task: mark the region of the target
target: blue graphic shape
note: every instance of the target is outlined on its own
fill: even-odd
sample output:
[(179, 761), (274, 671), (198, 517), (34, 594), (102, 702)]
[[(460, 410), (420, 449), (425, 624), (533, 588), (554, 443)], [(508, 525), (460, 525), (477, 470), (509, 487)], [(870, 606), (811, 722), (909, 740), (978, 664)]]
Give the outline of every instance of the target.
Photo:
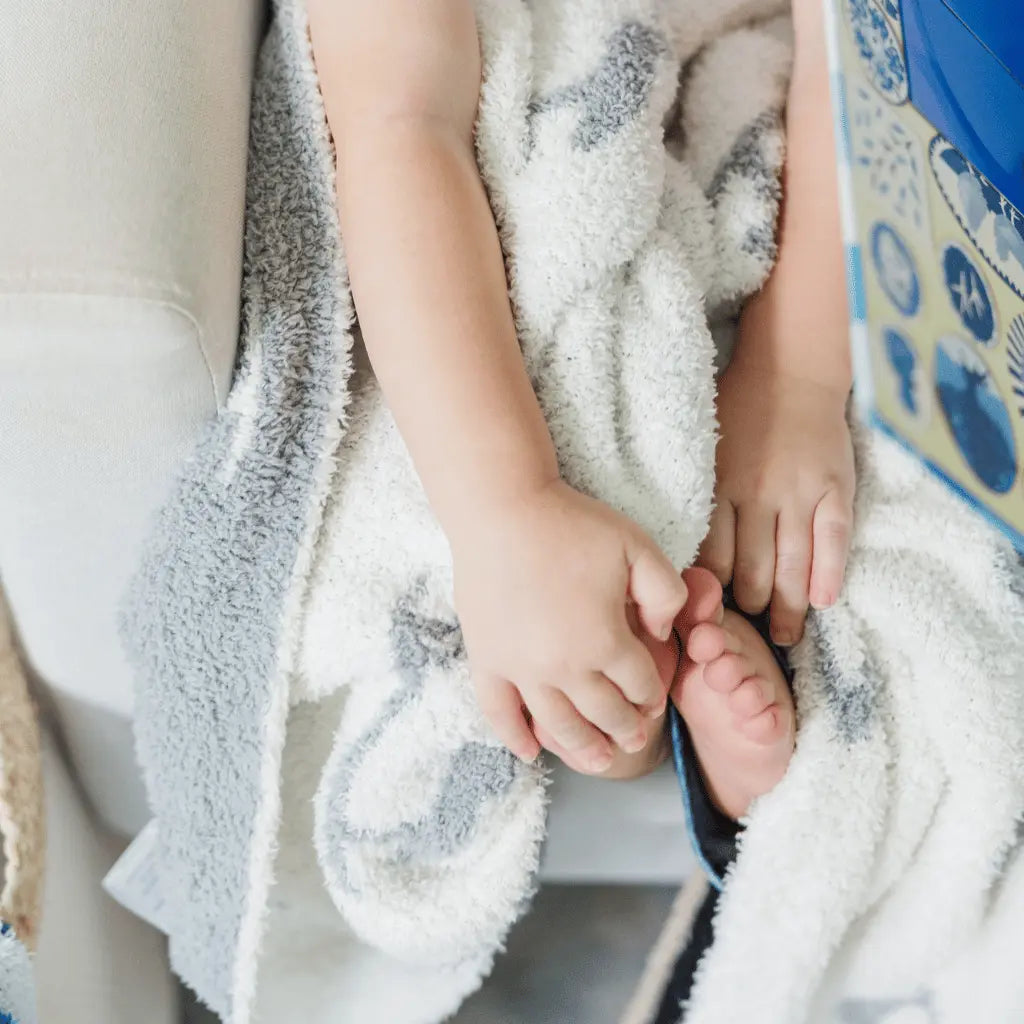
[(996, 273), (1020, 298), (1024, 299), (1024, 215), (944, 137), (936, 135), (930, 144), (929, 154), (932, 171), (944, 199), (963, 229), (979, 252)]
[(903, 45), (883, 11), (871, 0), (846, 0), (850, 29), (861, 62), (869, 80), (882, 97), (892, 104), (902, 104), (908, 99), (908, 75)]
[(918, 392), (916, 371), (918, 363), (917, 356), (911, 342), (900, 332), (892, 328), (886, 328), (883, 333), (883, 338), (887, 360), (897, 378), (897, 393), (904, 408), (912, 415), (917, 416), (921, 410), (921, 404)]
[(920, 308), (921, 294), (919, 278), (914, 260), (905, 242), (891, 226), (883, 222), (877, 222), (871, 231), (871, 252), (878, 278), (884, 292), (896, 308), (906, 317), (914, 316)]
[(956, 245), (945, 247), (942, 258), (943, 272), (949, 298), (963, 325), (978, 342), (989, 346), (996, 341), (995, 313), (989, 291), (980, 272), (964, 251)]
[(1017, 401), (1019, 415), (1024, 419), (1024, 314), (1020, 314), (1013, 321), (1008, 332), (1007, 346), (1008, 354), (1008, 373), (1011, 380), (1011, 389)]
[(886, 13), (892, 18), (899, 21), (901, 16), (898, 2), (895, 0), (884, 0), (883, 5)]
[(851, 122), (853, 133), (853, 161), (860, 170), (867, 186), (905, 224), (921, 230), (925, 225), (926, 215), (925, 201), (926, 187), (923, 175), (923, 157), (918, 140), (901, 122), (896, 114), (864, 84), (855, 84), (850, 93)]
[(967, 342), (955, 335), (948, 335), (939, 339), (935, 355), (935, 382), (939, 401), (955, 442), (967, 464), (982, 483), (996, 494), (1006, 494), (1012, 487), (1017, 476), (1016, 451), (1011, 420), (1006, 406), (997, 393), (990, 373), (978, 354)]

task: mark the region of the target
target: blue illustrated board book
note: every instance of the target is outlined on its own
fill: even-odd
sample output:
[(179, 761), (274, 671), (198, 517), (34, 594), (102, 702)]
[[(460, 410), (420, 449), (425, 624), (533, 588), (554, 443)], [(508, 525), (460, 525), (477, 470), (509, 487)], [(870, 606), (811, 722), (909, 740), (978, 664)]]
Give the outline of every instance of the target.
[(825, 0), (830, 22), (830, 41), (848, 265), (856, 396), (863, 413), (876, 426), (894, 436), (1024, 549), (1024, 0)]

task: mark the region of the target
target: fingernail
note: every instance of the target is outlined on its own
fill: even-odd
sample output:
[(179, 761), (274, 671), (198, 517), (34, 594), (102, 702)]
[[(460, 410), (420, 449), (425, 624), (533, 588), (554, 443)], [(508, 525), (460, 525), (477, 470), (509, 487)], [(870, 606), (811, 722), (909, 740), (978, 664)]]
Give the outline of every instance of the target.
[(668, 641), (671, 636), (672, 630), (672, 624), (670, 623), (661, 629), (657, 635), (657, 638), (663, 643)]
[(646, 718), (653, 720), (659, 720), (664, 714), (667, 706), (663, 703), (659, 706), (657, 706), (646, 709), (644, 713)]
[(613, 756), (610, 752), (606, 751), (600, 753), (591, 755), (588, 761), (593, 771), (601, 772), (610, 767), (613, 761)]
[(776, 645), (784, 647), (791, 646), (794, 642), (793, 634), (786, 630), (777, 630), (774, 635), (774, 642)]

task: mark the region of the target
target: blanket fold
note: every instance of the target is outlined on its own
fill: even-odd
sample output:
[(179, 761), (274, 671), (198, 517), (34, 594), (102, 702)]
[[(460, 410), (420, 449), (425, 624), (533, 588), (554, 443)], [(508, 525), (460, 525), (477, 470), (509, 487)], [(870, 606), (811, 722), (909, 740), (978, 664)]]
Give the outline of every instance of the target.
[[(275, 973), (264, 931), (276, 873), (294, 843), (313, 844), (310, 883), (327, 892), (343, 927), (390, 962), (451, 979), (450, 1005), (480, 981), (531, 893), (544, 826), (544, 774), (500, 749), (475, 706), (453, 605), (450, 558), (357, 337), (334, 206), (332, 154), (300, 0), (279, 0), (259, 60), (252, 114), (240, 360), (228, 406), (202, 439), (158, 523), (125, 609), (125, 634), (138, 675), (137, 740), (159, 833), (158, 865), (171, 900), (171, 956), (177, 972), (230, 1024), (258, 1018), (257, 978)], [(790, 63), (789, 29), (776, 0), (478, 0), (484, 74), (477, 129), (478, 160), (499, 228), (522, 350), (569, 483), (619, 508), (645, 527), (680, 567), (690, 563), (708, 524), (714, 472), (714, 336), (771, 270), (783, 150), (781, 119)], [(1009, 565), (1004, 548), (944, 495), (919, 485), (906, 458), (864, 435), (857, 443), (864, 470), (859, 512), (873, 540), (853, 562), (847, 604), (817, 621), (798, 657), (801, 738), (791, 777), (814, 776), (803, 806), (785, 803), (796, 782), (757, 808), (720, 915), (721, 947), (705, 964), (687, 1019), (733, 1024), (732, 982), (751, 948), (734, 937), (787, 909), (759, 887), (785, 835), (823, 885), (838, 847), (847, 850), (850, 874), (805, 940), (795, 931), (764, 960), (766, 1011), (749, 1019), (798, 1022), (821, 987), (821, 950), (836, 950), (850, 922), (896, 890), (941, 818), (945, 789), (920, 768), (942, 758), (911, 726), (912, 705), (899, 680), (938, 669), (931, 655), (914, 662), (932, 621), (974, 638), (942, 656), (944, 678), (994, 665), (1005, 682), (1020, 641), (1006, 567), (987, 589), (968, 570), (967, 551), (983, 566)], [(1016, 770), (1016, 748), (1006, 733), (969, 731), (972, 768), (958, 794), (977, 803), (1001, 754), (1006, 785)], [(316, 763), (296, 757), (295, 718), (328, 706), (337, 731)], [(856, 797), (873, 814), (856, 826), (818, 838), (810, 813)], [(988, 858), (1008, 856), (1009, 792), (1004, 785), (986, 832)], [(308, 790), (313, 769), (315, 796), (305, 834), (278, 833), (282, 812)], [(917, 824), (879, 865), (888, 814), (899, 812)], [(980, 886), (980, 860), (937, 856), (931, 873), (950, 868)], [(885, 551), (910, 545), (898, 587)], [(953, 558), (928, 516), (957, 531)], [(428, 1019), (419, 1010), (395, 1011), (395, 1024)], [(989, 701), (999, 689), (976, 682), (977, 700)], [(954, 594), (940, 584), (947, 569), (962, 583)], [(967, 900), (956, 920), (973, 921)]]

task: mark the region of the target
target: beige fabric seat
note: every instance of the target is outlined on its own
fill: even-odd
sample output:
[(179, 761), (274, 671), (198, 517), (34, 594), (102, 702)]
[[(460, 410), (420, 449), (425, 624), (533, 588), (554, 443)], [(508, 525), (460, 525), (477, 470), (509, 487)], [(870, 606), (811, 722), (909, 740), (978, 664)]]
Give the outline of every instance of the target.
[(214, 414), (228, 387), (237, 336), (249, 92), (263, 0), (176, 0), (172, 3), (92, 0), (63, 5), (7, 0), (0, 15), (0, 562), (0, 574), (28, 660), (67, 742), (70, 767), (49, 746), (46, 761), (51, 836), (46, 905), (38, 966), (43, 1023), (163, 1024), (174, 1019), (176, 999), (160, 937), (110, 904), (97, 885), (119, 847), (109, 832), (132, 833), (147, 817), (130, 734), (132, 680), (116, 638), (117, 605), (148, 523), (202, 424)]
[(132, 706), (132, 681), (116, 640), (116, 607), (145, 529), (201, 425), (213, 415), (229, 384), (237, 334), (248, 107), (261, 0), (180, 0), (164, 3), (94, 0), (64, 6), (12, 0), (4, 5), (0, 38), (0, 107), (4, 112), (0, 164), (0, 570), (32, 668), (51, 690), (78, 770), (102, 817), (123, 830), (135, 829), (144, 813), (139, 796), (114, 783), (135, 779), (126, 725)]

